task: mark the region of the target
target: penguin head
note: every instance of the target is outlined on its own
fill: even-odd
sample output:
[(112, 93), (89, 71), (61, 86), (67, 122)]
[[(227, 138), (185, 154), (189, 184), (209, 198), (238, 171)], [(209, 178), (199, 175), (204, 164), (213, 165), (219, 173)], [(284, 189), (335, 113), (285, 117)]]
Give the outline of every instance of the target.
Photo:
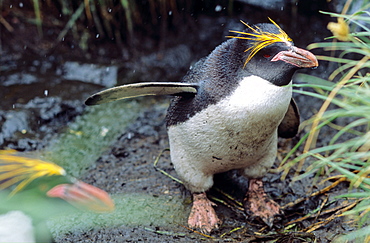
[(318, 66), (318, 62), (315, 56), (309, 51), (296, 47), (291, 39), (275, 22), (270, 19), (271, 23), (258, 24), (252, 27), (243, 22), (241, 22), (247, 26), (246, 32), (234, 31), (230, 31), (239, 34), (236, 36), (229, 36), (232, 38), (236, 38), (235, 46), (240, 55), (238, 55), (242, 60), (240, 63), (242, 72), (248, 73), (250, 75), (258, 76), (276, 85), (281, 86), (286, 85), (290, 82), (295, 71), (301, 68), (313, 68)]

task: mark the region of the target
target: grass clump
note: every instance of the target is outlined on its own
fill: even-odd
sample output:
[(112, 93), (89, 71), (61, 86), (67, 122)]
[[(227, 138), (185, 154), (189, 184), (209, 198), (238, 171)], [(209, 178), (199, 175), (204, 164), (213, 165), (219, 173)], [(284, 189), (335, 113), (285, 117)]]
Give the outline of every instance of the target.
[[(339, 216), (347, 216), (356, 225), (360, 228), (352, 233), (342, 236), (338, 239), (341, 243), (356, 240), (369, 242), (370, 238), (370, 123), (370, 27), (370, 12), (361, 10), (351, 15), (322, 12), (338, 19), (337, 23), (330, 23), (328, 27), (334, 35), (333, 42), (316, 43), (310, 45), (308, 49), (321, 48), (332, 53), (328, 56), (317, 56), (319, 60), (337, 63), (339, 67), (326, 80), (308, 75), (300, 74), (300, 79), (308, 81), (294, 86), (298, 88), (295, 92), (324, 100), (319, 112), (307, 122), (311, 125), (310, 132), (303, 137), (298, 144), (283, 161), (279, 168), (283, 171), (283, 178), (295, 166), (297, 173), (301, 172), (306, 158), (310, 158), (310, 164), (301, 175), (294, 177), (298, 180), (311, 174), (322, 175), (333, 178), (345, 178), (349, 183), (349, 192), (337, 198), (357, 199), (357, 205), (349, 211), (344, 212)], [(328, 143), (318, 147), (316, 141), (322, 130), (328, 126), (335, 129), (335, 134)], [(305, 143), (303, 153), (292, 161), (288, 161), (289, 156), (293, 154), (302, 143)], [(343, 127), (335, 124), (339, 120), (347, 122)], [(370, 5), (368, 2), (364, 9), (369, 9)], [(310, 88), (308, 91), (301, 88)]]

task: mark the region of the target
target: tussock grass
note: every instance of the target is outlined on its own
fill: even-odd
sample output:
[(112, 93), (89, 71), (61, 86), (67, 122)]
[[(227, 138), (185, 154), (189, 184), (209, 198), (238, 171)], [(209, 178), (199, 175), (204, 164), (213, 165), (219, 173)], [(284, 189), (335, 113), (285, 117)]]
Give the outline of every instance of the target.
[[(323, 100), (323, 104), (317, 114), (306, 122), (311, 126), (310, 132), (303, 137), (298, 144), (286, 157), (282, 162), (280, 166), (284, 178), (291, 169), (295, 168), (297, 172), (296, 180), (312, 175), (342, 178), (350, 182), (348, 193), (337, 197), (344, 198), (349, 198), (358, 200), (356, 207), (341, 214), (341, 216), (348, 216), (360, 229), (338, 239), (342, 242), (346, 242), (354, 240), (358, 240), (362, 242), (370, 240), (370, 111), (370, 27), (370, 12), (364, 10), (369, 9), (370, 5), (368, 2), (363, 9), (351, 15), (322, 12), (337, 18), (338, 23), (330, 23), (328, 27), (333, 33), (332, 42), (310, 44), (309, 49), (320, 48), (330, 52), (328, 56), (318, 56), (319, 60), (337, 63), (339, 67), (326, 80), (308, 75), (300, 74), (300, 80), (305, 80), (304, 84), (297, 84), (295, 92)], [(320, 135), (321, 130), (327, 126), (336, 129), (336, 133), (326, 145), (318, 146), (316, 142)], [(289, 157), (304, 143), (303, 153), (289, 162)], [(307, 158), (310, 158), (310, 164), (305, 170), (303, 174), (299, 175)], [(334, 125), (338, 119), (344, 120), (348, 123), (344, 126)], [(338, 43), (337, 39), (344, 41)]]

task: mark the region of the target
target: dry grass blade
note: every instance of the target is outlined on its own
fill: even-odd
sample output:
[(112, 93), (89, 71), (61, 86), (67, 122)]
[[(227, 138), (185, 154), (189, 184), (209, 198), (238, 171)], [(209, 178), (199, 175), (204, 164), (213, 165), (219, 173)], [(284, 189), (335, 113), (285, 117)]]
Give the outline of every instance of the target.
[[(322, 211), (322, 207), (320, 207), (319, 212), (313, 214), (309, 214), (297, 219), (291, 221), (285, 224), (286, 226), (298, 223), (310, 218), (317, 218), (320, 216), (337, 212), (337, 211), (349, 206), (353, 204), (354, 203), (347, 203), (349, 204), (341, 205), (340, 205), (336, 207)], [(323, 206), (322, 204), (321, 206)]]
[(338, 180), (334, 182), (330, 185), (318, 191), (313, 193), (307, 197), (300, 198), (281, 207), (283, 209), (285, 209), (289, 207), (292, 207), (304, 201), (310, 199), (308, 198), (314, 197), (329, 191), (330, 190), (336, 186), (340, 183), (347, 180), (347, 178), (343, 177), (342, 177), (338, 179)]
[(60, 33), (57, 38), (57, 41), (55, 45), (62, 41), (62, 40), (66, 35), (69, 30), (74, 26), (77, 20), (81, 15), (83, 12), (85, 6), (83, 1), (79, 6), (77, 10), (73, 13), (70, 19), (67, 23), (65, 27)]
[(6, 31), (13, 32), (14, 30), (14, 29), (0, 14), (0, 24), (1, 24), (8, 30)]
[(129, 38), (132, 38), (133, 34), (133, 25), (132, 21), (130, 5), (128, 0), (121, 0), (121, 4), (125, 12), (126, 22), (128, 33)]
[(171, 151), (167, 148), (165, 149), (163, 149), (156, 158), (153, 164), (153, 165), (155, 169), (163, 174), (168, 177), (177, 182), (181, 184), (183, 184), (183, 182), (179, 179), (171, 175), (158, 167), (157, 166), (158, 163), (160, 158), (164, 152), (169, 151)]
[(234, 209), (236, 209), (242, 212), (243, 214), (244, 212), (244, 208), (241, 207), (234, 204), (230, 204), (230, 203), (218, 198), (211, 196), (208, 197), (213, 201), (220, 203), (229, 208), (233, 210)]
[(215, 239), (215, 237), (208, 235), (198, 231), (192, 229), (184, 225), (179, 224), (181, 225), (180, 226), (193, 232), (200, 235), (210, 239)]
[(320, 203), (319, 211), (318, 211), (316, 216), (315, 217), (315, 221), (317, 221), (317, 219), (321, 214), (322, 216), (322, 210), (326, 204), (328, 202), (329, 198), (327, 195), (321, 204)]
[(43, 36), (42, 26), (41, 13), (39, 4), (39, 0), (33, 0), (34, 9), (36, 17), (36, 23), (39, 34), (42, 39)]
[(288, 232), (288, 233), (262, 234), (257, 233), (251, 237), (250, 241), (247, 242), (273, 242), (277, 243), (296, 242), (316, 242), (316, 238), (314, 234), (306, 232)]
[[(238, 208), (242, 208), (243, 206), (243, 204), (230, 195), (223, 191), (217, 188), (213, 188), (227, 198), (228, 200), (232, 201), (232, 202), (235, 206), (236, 204)], [(244, 210), (243, 208), (242, 211)]]
[(246, 228), (243, 226), (239, 227), (237, 227), (229, 231), (224, 233), (221, 235), (220, 234), (220, 238), (222, 238), (229, 234), (230, 234), (237, 231)]
[(157, 234), (164, 235), (168, 235), (176, 237), (177, 236), (186, 236), (186, 234), (185, 233), (181, 233), (166, 231), (156, 230), (146, 227), (143, 228), (146, 230)]
[(0, 153), (0, 189), (4, 189), (16, 184), (19, 183), (8, 196), (12, 196), (21, 190), (27, 185), (34, 180), (43, 176), (62, 175), (66, 174), (65, 170), (61, 167), (55, 164), (41, 160), (16, 155), (14, 150), (2, 150)]
[(303, 230), (305, 232), (309, 233), (314, 231), (326, 225), (332, 221), (333, 220), (340, 217), (344, 216), (343, 213), (353, 208), (357, 205), (358, 201), (357, 201), (353, 203), (352, 203), (345, 207), (339, 210), (334, 214), (322, 221), (316, 223), (310, 226)]

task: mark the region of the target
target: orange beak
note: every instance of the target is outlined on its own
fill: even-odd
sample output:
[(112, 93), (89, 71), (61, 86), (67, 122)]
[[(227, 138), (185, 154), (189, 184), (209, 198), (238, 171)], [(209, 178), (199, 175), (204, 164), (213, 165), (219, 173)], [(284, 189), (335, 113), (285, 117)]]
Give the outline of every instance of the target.
[(115, 207), (114, 203), (108, 194), (108, 193), (98, 188), (88, 184), (81, 181), (78, 181), (73, 184), (61, 184), (54, 187), (47, 192), (47, 196), (52, 197), (57, 197), (62, 199), (70, 203), (78, 208), (88, 209), (93, 211), (100, 212), (109, 212), (113, 211)]
[(275, 55), (271, 61), (283, 61), (285, 62), (301, 68), (313, 68), (318, 66), (318, 62), (316, 57), (310, 52), (306, 50), (293, 46), (292, 46), (291, 50), (287, 51), (282, 51)]

